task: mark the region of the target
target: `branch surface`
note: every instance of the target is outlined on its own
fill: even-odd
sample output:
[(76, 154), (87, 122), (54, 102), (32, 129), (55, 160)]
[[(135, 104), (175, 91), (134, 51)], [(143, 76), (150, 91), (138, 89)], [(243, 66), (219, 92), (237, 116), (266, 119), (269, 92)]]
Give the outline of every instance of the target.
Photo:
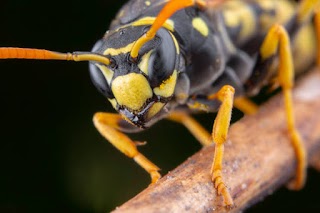
[[(230, 212), (238, 212), (261, 200), (294, 177), (296, 164), (295, 157), (287, 132), (284, 108), (281, 93), (262, 106), (257, 114), (250, 116), (246, 116), (231, 126), (228, 140), (225, 147), (223, 174), (236, 206)], [(223, 203), (222, 197), (217, 195), (210, 178), (210, 167), (213, 159), (214, 145), (202, 149), (164, 177), (160, 179), (158, 183), (150, 186), (139, 194), (115, 210), (114, 213), (137, 212), (141, 213), (160, 212), (226, 212)], [(320, 117), (318, 113), (320, 106), (320, 70), (313, 70), (299, 81), (294, 90), (294, 106), (297, 126), (307, 148), (310, 165), (320, 170)]]

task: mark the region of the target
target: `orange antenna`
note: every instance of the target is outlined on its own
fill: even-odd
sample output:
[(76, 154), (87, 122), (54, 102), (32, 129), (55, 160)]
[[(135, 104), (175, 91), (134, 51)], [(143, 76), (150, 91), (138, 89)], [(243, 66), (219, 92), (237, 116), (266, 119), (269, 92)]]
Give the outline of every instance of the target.
[(0, 59), (28, 59), (49, 60), (57, 60), (78, 61), (94, 61), (99, 62), (103, 64), (108, 65), (110, 64), (110, 60), (106, 57), (102, 55), (90, 52), (80, 52), (66, 53), (62, 53), (51, 51), (41, 49), (19, 48), (5, 47), (1, 47), (0, 50)]
[(203, 0), (170, 0), (164, 7), (160, 12), (149, 30), (135, 42), (132, 48), (130, 55), (132, 58), (136, 58), (138, 55), (138, 53), (141, 48), (145, 43), (149, 41), (155, 37), (156, 33), (163, 25), (165, 21), (169, 18), (177, 11), (184, 8), (192, 6), (196, 4), (200, 6), (198, 7), (204, 8), (206, 4), (207, 3)]

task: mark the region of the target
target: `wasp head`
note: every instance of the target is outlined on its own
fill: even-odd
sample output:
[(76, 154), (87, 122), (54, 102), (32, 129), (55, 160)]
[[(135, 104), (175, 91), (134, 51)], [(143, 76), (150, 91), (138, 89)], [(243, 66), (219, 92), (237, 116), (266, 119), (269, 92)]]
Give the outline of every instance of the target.
[(92, 51), (104, 55), (110, 59), (111, 63), (108, 65), (92, 62), (90, 64), (90, 73), (92, 81), (99, 91), (110, 101), (113, 106), (126, 120), (139, 127), (144, 128), (149, 121), (156, 117), (166, 104), (173, 96), (178, 75), (179, 53), (179, 48), (173, 35), (167, 29), (160, 29), (152, 40), (143, 45), (139, 52), (138, 58), (132, 59), (130, 56), (130, 52), (136, 40), (146, 32), (147, 28), (139, 26), (130, 26), (107, 32), (103, 39), (97, 42)]

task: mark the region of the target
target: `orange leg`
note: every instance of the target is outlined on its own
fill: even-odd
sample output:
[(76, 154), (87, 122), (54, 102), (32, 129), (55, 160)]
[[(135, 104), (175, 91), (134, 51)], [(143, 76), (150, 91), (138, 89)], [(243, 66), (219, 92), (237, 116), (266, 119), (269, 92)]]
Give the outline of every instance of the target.
[(222, 102), (213, 126), (212, 133), (211, 135), (197, 122), (190, 116), (184, 112), (174, 112), (169, 115), (168, 119), (182, 124), (193, 134), (202, 145), (210, 145), (213, 141), (215, 144), (215, 151), (211, 171), (212, 179), (214, 186), (217, 190), (218, 194), (223, 196), (225, 205), (228, 207), (233, 207), (233, 200), (226, 186), (222, 177), (222, 164), (224, 149), (224, 143), (226, 140), (230, 123), (232, 107), (233, 107), (234, 88), (227, 85), (222, 87), (218, 92), (212, 95), (208, 96), (209, 100), (217, 99)]
[(203, 146), (206, 146), (212, 144), (212, 142), (211, 135), (194, 119), (189, 115), (187, 113), (181, 112), (172, 112), (167, 118), (170, 120), (183, 124), (194, 136)]
[(253, 102), (249, 99), (245, 97), (236, 97), (234, 101), (234, 106), (243, 112), (243, 113), (251, 115), (252, 114), (256, 113), (258, 109), (258, 106)]
[(306, 175), (307, 162), (306, 155), (306, 151), (299, 133), (296, 128), (294, 121), (293, 103), (292, 96), (292, 89), (294, 82), (294, 75), (293, 64), (290, 45), (290, 40), (288, 35), (285, 29), (280, 25), (275, 25), (271, 28), (264, 41), (260, 49), (260, 53), (262, 60), (266, 60), (279, 52), (279, 63), (278, 78), (277, 80), (282, 88), (284, 94), (284, 98), (285, 108), (287, 120), (288, 131), (291, 138), (291, 142), (295, 152), (297, 160), (296, 177), (295, 181), (290, 183), (289, 187), (296, 190), (300, 189), (304, 186)]
[(226, 140), (228, 133), (230, 122), (233, 104), (234, 92), (234, 88), (230, 86), (226, 85), (220, 89), (217, 93), (208, 97), (210, 99), (219, 99), (222, 103), (220, 107), (216, 118), (214, 122), (212, 133), (212, 138), (215, 144), (215, 150), (213, 162), (211, 170), (212, 176), (212, 180), (216, 189), (217, 189), (218, 194), (223, 196), (225, 205), (228, 207), (233, 207), (233, 200), (225, 183), (222, 176), (222, 164), (224, 149), (224, 144)]
[(155, 184), (161, 176), (158, 171), (160, 169), (137, 150), (135, 142), (134, 142), (124, 134), (119, 131), (120, 127), (120, 123), (122, 120), (121, 116), (117, 114), (107, 113), (96, 113), (93, 118), (94, 125), (103, 137), (107, 139), (110, 143), (127, 156), (134, 159), (138, 164), (150, 174), (151, 178), (151, 182)]

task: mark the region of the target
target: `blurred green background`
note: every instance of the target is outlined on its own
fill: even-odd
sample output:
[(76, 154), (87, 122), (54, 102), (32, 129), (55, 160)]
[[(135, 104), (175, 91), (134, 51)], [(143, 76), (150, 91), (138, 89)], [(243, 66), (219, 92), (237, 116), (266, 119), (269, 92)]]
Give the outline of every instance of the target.
[[(92, 125), (92, 115), (98, 111), (113, 111), (108, 103), (96, 90), (89, 79), (87, 63), (40, 61), (9, 61), (0, 61), (0, 104), (1, 108), (0, 151), (0, 212), (108, 212), (143, 190), (150, 182), (149, 176), (131, 160), (124, 156), (101, 137)], [(90, 50), (94, 43), (104, 34), (117, 11), (125, 1), (93, 0), (89, 1), (63, 0), (50, 1), (30, 0), (1, 0), (0, 5), (1, 10), (0, 17), (1, 23), (0, 46), (12, 46), (42, 48), (59, 51)], [(149, 142), (147, 146), (140, 147), (140, 150), (162, 168), (162, 174), (165, 174), (198, 150), (200, 146), (192, 136), (182, 127), (167, 121), (161, 121), (152, 128), (140, 134), (130, 135), (135, 139)], [(320, 210), (319, 194), (320, 190), (320, 173), (311, 172), (305, 189), (297, 193), (283, 189), (271, 196), (263, 203), (250, 210), (252, 212), (268, 212), (278, 210)], [(211, 130), (212, 115), (205, 115), (197, 117)]]

